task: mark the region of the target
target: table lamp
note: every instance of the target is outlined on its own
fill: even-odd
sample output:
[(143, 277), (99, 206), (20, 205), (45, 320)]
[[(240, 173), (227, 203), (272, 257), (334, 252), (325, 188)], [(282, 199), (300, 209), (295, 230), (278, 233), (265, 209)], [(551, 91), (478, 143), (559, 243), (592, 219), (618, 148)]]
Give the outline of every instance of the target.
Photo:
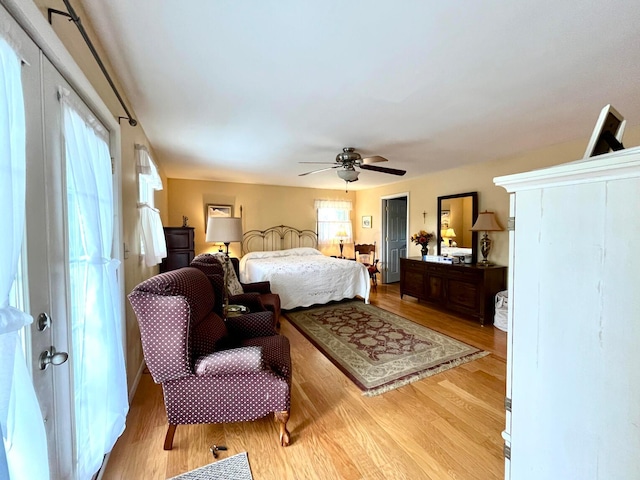
[(341, 229), (337, 231), (335, 236), (339, 239), (339, 243), (340, 255), (341, 258), (344, 258), (343, 254), (344, 240), (344, 239), (348, 238), (348, 234), (344, 228), (341, 228)]
[(502, 231), (503, 229), (497, 222), (494, 212), (485, 211), (480, 213), (471, 229), (473, 231), (483, 231), (484, 233), (481, 242), (481, 250), (483, 257), (483, 261), (479, 262), (481, 266), (489, 266), (488, 256), (491, 248), (492, 242), (489, 238), (487, 232), (492, 231)]
[(456, 236), (455, 232), (453, 228), (448, 228), (442, 236), (447, 239), (448, 239), (449, 246), (451, 246), (453, 241), (452, 242), (452, 238), (455, 238)]
[(223, 243), (226, 248), (225, 254), (224, 275), (224, 310), (226, 315), (228, 304), (228, 274), (229, 268), (234, 268), (230, 265), (229, 254), (229, 244), (232, 242), (240, 242), (243, 240), (242, 223), (242, 218), (226, 217), (209, 217), (207, 223), (207, 228), (205, 241), (209, 243)]

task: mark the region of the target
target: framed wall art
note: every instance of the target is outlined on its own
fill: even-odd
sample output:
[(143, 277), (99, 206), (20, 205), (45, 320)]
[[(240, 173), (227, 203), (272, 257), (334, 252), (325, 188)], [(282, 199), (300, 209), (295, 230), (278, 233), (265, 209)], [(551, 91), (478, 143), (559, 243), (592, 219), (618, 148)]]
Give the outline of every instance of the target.
[(362, 219), (362, 228), (372, 228), (372, 216), (363, 216)]
[(209, 217), (233, 217), (233, 205), (206, 204), (205, 225), (205, 233)]

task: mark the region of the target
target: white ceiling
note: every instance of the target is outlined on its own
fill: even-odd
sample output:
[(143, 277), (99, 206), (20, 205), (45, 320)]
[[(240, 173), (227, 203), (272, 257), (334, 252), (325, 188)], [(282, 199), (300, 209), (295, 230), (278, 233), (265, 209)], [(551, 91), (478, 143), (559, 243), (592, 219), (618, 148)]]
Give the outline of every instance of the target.
[[(352, 146), (365, 156), (379, 154), (390, 160), (381, 166), (408, 170), (405, 179), (448, 168), (503, 157), (543, 146), (589, 136), (602, 107), (610, 102), (633, 125), (640, 123), (640, 1), (551, 0), (417, 1), (394, 2), (378, 0), (368, 2), (276, 0), (267, 1), (81, 0), (156, 154), (168, 177), (340, 189), (345, 186), (333, 170), (302, 177), (297, 175), (323, 166), (298, 164), (302, 161), (332, 162), (343, 147)], [(400, 177), (367, 171), (348, 188), (352, 190), (398, 181)]]

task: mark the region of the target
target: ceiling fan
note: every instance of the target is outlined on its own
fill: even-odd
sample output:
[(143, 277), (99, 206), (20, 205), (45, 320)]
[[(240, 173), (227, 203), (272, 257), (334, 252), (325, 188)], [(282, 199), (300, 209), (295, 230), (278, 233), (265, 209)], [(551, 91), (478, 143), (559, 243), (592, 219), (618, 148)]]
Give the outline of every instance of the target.
[[(369, 170), (384, 173), (401, 176), (405, 174), (405, 170), (394, 169), (386, 167), (377, 166), (371, 164), (389, 161), (385, 158), (380, 156), (363, 157), (352, 147), (344, 147), (343, 152), (336, 155), (335, 165), (328, 167), (300, 174), (298, 176), (303, 176), (337, 168), (337, 175), (347, 183), (354, 182), (358, 180), (359, 171), (355, 167), (365, 170)], [(325, 164), (333, 162), (301, 162), (299, 163), (318, 164)]]

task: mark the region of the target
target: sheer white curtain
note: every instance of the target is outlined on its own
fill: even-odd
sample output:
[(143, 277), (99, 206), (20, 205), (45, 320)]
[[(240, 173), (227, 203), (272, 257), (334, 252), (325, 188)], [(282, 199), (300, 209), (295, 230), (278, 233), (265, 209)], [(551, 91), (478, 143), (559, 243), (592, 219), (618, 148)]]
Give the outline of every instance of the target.
[(5, 228), (0, 238), (0, 425), (3, 439), (3, 447), (0, 451), (0, 478), (16, 480), (23, 479), (48, 479), (49, 475), (46, 436), (40, 410), (22, 349), (19, 332), (26, 325), (32, 323), (32, 318), (24, 312), (9, 306), (9, 293), (15, 278), (22, 246), (25, 220), (26, 186), (25, 123), (20, 60), (4, 39), (0, 38), (0, 224)]
[(109, 452), (124, 429), (128, 407), (127, 388), (119, 302), (120, 294), (116, 274), (119, 262), (111, 256), (114, 231), (114, 212), (111, 161), (105, 130), (95, 120), (63, 98), (64, 130), (66, 159), (69, 244), (72, 347), (75, 425), (77, 446), (77, 479), (89, 479), (100, 468), (105, 454)]
[(146, 266), (150, 267), (159, 264), (167, 255), (166, 244), (164, 234), (163, 227), (158, 210), (145, 204), (139, 204), (142, 239), (144, 247), (144, 261)]
[(150, 267), (159, 264), (167, 255), (164, 233), (159, 211), (154, 206), (154, 191), (163, 189), (162, 180), (152, 159), (146, 147), (136, 144), (137, 166), (139, 189), (139, 200), (140, 222), (144, 260), (146, 266)]
[(353, 237), (352, 230), (352, 225), (350, 219), (350, 212), (352, 209), (352, 201), (315, 200), (315, 207), (317, 211), (318, 235), (318, 245), (338, 244), (341, 238), (346, 243), (350, 243)]

